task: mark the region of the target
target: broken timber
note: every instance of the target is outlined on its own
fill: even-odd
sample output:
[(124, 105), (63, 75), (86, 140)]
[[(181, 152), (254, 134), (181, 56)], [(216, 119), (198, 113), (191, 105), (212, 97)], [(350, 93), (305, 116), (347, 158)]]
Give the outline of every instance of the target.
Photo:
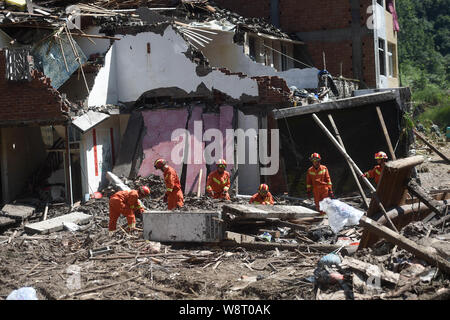
[[(392, 208), (399, 206), (403, 203), (407, 193), (406, 188), (407, 181), (409, 178), (413, 167), (423, 162), (424, 158), (420, 156), (411, 157), (387, 162), (384, 167), (382, 173), (381, 178), (377, 187), (377, 193), (379, 200), (383, 203), (385, 207)], [(377, 241), (378, 237), (370, 234), (369, 230), (364, 230), (360, 242), (358, 249), (361, 249), (369, 246)], [(367, 217), (373, 218), (380, 209), (377, 202), (372, 200), (367, 213)], [(390, 219), (386, 212), (387, 220), (389, 221)]]
[(321, 215), (317, 211), (313, 210), (300, 206), (289, 206), (277, 205), (273, 206), (257, 205), (244, 205), (233, 204), (229, 205), (224, 205), (222, 208), (223, 213), (227, 213), (236, 215), (240, 218), (251, 218), (258, 219), (277, 218), (286, 220), (290, 220), (298, 218), (311, 217), (316, 217)]
[(413, 128), (413, 133), (422, 141), (431, 149), (437, 154), (445, 161), (448, 163), (450, 163), (450, 159), (448, 158), (429, 142), (414, 129)]
[[(340, 266), (342, 268), (348, 267), (355, 270), (365, 273), (369, 270), (372, 265), (369, 263), (364, 262), (360, 260), (350, 257), (346, 256), (343, 260)], [(395, 285), (399, 281), (400, 275), (399, 273), (395, 273), (391, 271), (387, 270), (381, 270), (380, 274), (380, 278), (385, 281), (389, 282)]]
[(341, 246), (337, 245), (319, 244), (311, 244), (309, 245), (301, 244), (272, 243), (266, 242), (244, 242), (238, 243), (231, 241), (222, 241), (222, 242), (210, 244), (214, 246), (231, 247), (242, 247), (247, 249), (262, 250), (274, 250), (276, 249), (294, 251), (298, 250), (303, 251), (308, 250), (312, 250), (329, 253), (333, 251), (338, 250)]
[(382, 225), (363, 215), (360, 220), (360, 225), (374, 233), (390, 242), (422, 259), (431, 264), (436, 265), (445, 273), (450, 274), (450, 262), (441, 257), (436, 254), (431, 253), (427, 248), (414, 242)]
[(82, 224), (87, 222), (92, 219), (92, 216), (79, 212), (72, 212), (72, 213), (64, 215), (51, 219), (35, 223), (25, 225), (24, 227), (26, 232), (46, 234), (49, 233), (64, 230), (64, 222), (76, 223), (76, 224), (80, 223)]
[(413, 195), (420, 199), (425, 205), (433, 211), (433, 214), (429, 216), (425, 222), (429, 221), (436, 214), (441, 215), (443, 210), (441, 210), (438, 202), (426, 194), (417, 184), (410, 182), (407, 186), (408, 191)]
[(381, 110), (379, 106), (377, 106), (376, 109), (380, 123), (381, 126), (388, 146), (389, 151), (393, 160), (396, 160), (395, 152), (394, 152), (390, 138), (385, 123)]

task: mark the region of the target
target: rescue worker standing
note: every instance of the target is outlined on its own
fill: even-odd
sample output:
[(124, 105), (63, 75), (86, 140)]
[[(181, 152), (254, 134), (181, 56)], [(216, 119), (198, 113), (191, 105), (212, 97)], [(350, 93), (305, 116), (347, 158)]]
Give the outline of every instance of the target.
[(135, 212), (137, 211), (143, 214), (144, 209), (141, 205), (139, 199), (149, 196), (150, 190), (148, 186), (143, 186), (136, 190), (131, 190), (119, 191), (110, 197), (109, 206), (110, 213), (109, 214), (109, 231), (116, 231), (117, 221), (121, 214), (125, 216), (127, 220), (128, 224), (128, 228), (130, 231), (135, 228), (136, 223)]
[(215, 199), (219, 199), (230, 200), (230, 197), (228, 191), (230, 187), (230, 173), (225, 170), (227, 165), (225, 159), (219, 159), (216, 163), (217, 169), (209, 174), (207, 180), (206, 192), (210, 196)]
[(269, 192), (269, 188), (267, 184), (261, 184), (258, 189), (258, 193), (254, 194), (251, 198), (249, 202), (249, 204), (274, 205), (273, 195)]
[(184, 201), (183, 193), (181, 189), (181, 185), (177, 174), (175, 170), (167, 164), (167, 161), (163, 159), (157, 159), (154, 163), (154, 168), (163, 172), (164, 179), (166, 187), (166, 192), (164, 197), (164, 201), (168, 203), (168, 209), (171, 210), (183, 207)]
[(332, 189), (332, 184), (328, 170), (326, 166), (320, 164), (321, 158), (318, 153), (314, 153), (310, 156), (310, 160), (313, 165), (308, 169), (306, 181), (308, 198), (311, 198), (311, 190), (313, 191), (316, 210), (322, 214), (326, 214), (320, 210), (319, 202), (325, 198), (329, 197), (334, 199), (334, 195)]
[(378, 185), (384, 165), (388, 158), (386, 153), (382, 151), (376, 153), (374, 157), (377, 162), (377, 165), (372, 169), (363, 174), (363, 177), (369, 178), (373, 178), (375, 182), (376, 185)]

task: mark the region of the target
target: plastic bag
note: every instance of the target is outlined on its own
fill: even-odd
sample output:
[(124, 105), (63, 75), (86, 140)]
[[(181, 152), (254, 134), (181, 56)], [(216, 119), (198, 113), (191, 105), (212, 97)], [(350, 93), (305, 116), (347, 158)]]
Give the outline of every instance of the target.
[(37, 296), (36, 291), (34, 288), (30, 287), (22, 287), (22, 288), (15, 290), (14, 290), (7, 296), (6, 300), (38, 300)]
[(335, 199), (325, 198), (324, 200), (320, 201), (319, 206), (320, 206), (320, 210), (326, 212), (328, 217), (328, 222), (330, 227), (334, 233), (338, 233), (345, 226), (355, 225), (358, 224), (360, 219), (364, 213), (340, 201)]
[(322, 266), (327, 265), (325, 266), (339, 265), (341, 264), (341, 260), (339, 256), (338, 255), (334, 253), (331, 253), (324, 256), (319, 260), (318, 265), (318, 266)]

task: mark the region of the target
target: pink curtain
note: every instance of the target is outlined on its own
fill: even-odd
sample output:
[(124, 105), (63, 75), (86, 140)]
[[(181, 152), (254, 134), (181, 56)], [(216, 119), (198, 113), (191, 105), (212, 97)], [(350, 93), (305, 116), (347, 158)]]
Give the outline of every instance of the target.
[(387, 0), (387, 6), (389, 11), (393, 16), (393, 21), (394, 31), (398, 32), (400, 29), (399, 27), (398, 18), (395, 7), (394, 2), (393, 0)]

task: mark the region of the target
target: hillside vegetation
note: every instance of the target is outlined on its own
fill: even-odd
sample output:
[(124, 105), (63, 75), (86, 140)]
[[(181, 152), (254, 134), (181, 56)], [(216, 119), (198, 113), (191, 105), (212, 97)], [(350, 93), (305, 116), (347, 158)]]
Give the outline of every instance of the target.
[(432, 122), (436, 124), (443, 130), (446, 126), (450, 126), (450, 101), (449, 88), (450, 78), (449, 74), (450, 58), (450, 0), (396, 0), (400, 26), (399, 38), (399, 55), (401, 82), (402, 86), (407, 86), (411, 87), (414, 105), (413, 110), (414, 119), (420, 121), (428, 128)]

